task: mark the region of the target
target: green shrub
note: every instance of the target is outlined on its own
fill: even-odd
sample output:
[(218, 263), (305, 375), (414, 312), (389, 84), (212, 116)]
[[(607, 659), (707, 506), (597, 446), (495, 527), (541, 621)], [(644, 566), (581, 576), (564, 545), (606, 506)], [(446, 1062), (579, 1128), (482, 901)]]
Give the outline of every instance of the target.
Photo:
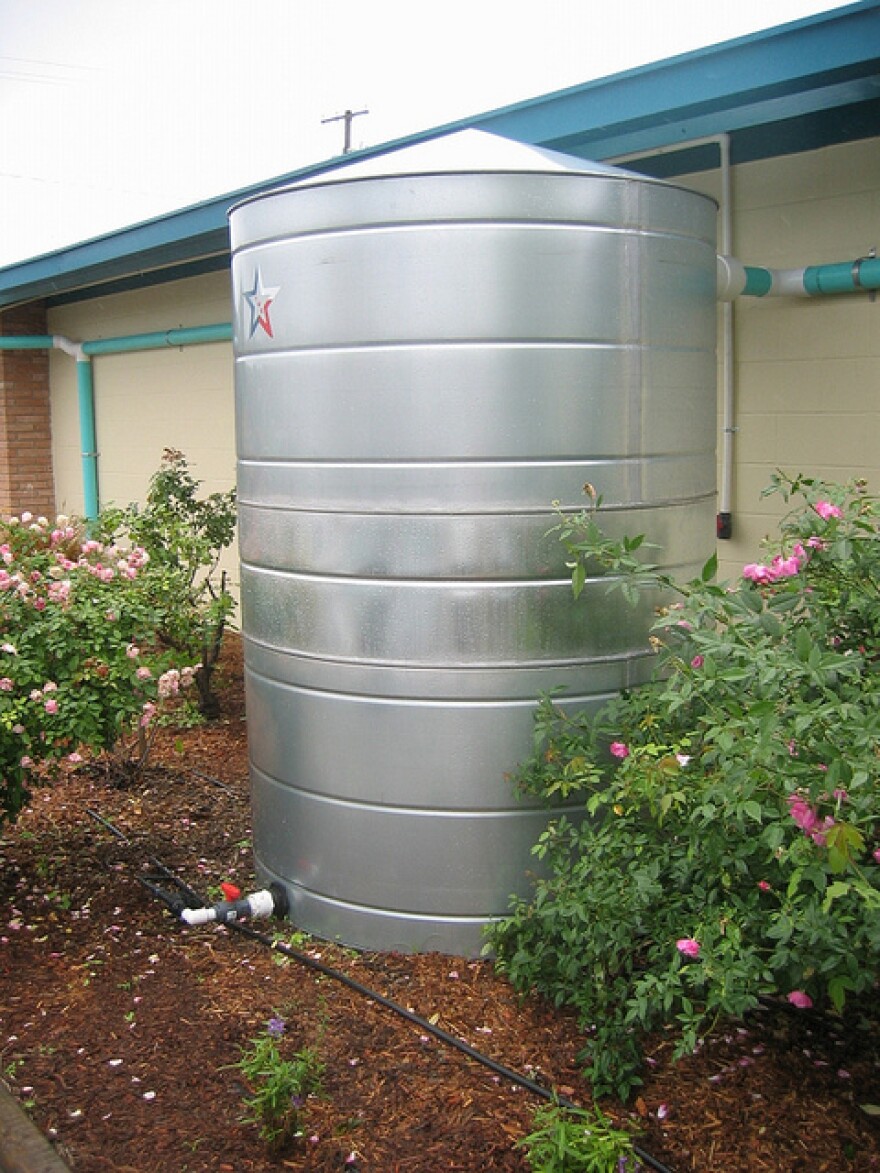
[(107, 509), (92, 523), (60, 515), (54, 522), (27, 512), (0, 522), (0, 821), (14, 818), (28, 799), (34, 779), (48, 780), (61, 761), (78, 762), (81, 749), (116, 752), (126, 766), (143, 764), (149, 747), (149, 731), (160, 704), (173, 702), (195, 684), (203, 713), (211, 714), (217, 708), (210, 681), (233, 604), (223, 577), (215, 581), (220, 552), (233, 541), (235, 521), (234, 490), (200, 499), (183, 454), (168, 450), (152, 481), (145, 508)]
[(150, 557), (140, 585), (155, 615), (157, 637), (180, 658), (198, 666), (195, 677), (200, 710), (207, 717), (217, 716), (218, 704), (211, 684), (222, 644), (223, 634), (235, 608), (234, 599), (227, 588), (225, 572), (218, 573), (221, 554), (234, 540), (236, 520), (235, 489), (199, 497), (200, 482), (193, 477), (184, 454), (174, 449), (165, 449), (159, 470), (151, 478), (145, 504), (104, 512), (99, 525), (116, 541), (123, 540), (146, 548)]
[(642, 1037), (662, 1024), (674, 1023), (679, 1033), (678, 1055), (689, 1052), (720, 1016), (740, 1016), (765, 995), (786, 999), (796, 1006), (843, 1006), (847, 996), (871, 990), (880, 965), (880, 509), (859, 481), (844, 488), (779, 474), (770, 489), (797, 503), (782, 523), (781, 542), (766, 562), (747, 565), (739, 582), (716, 585), (711, 563), (696, 581), (680, 585), (641, 560), (646, 548), (637, 538), (618, 543), (603, 538), (592, 509), (559, 520), (559, 533), (571, 557), (575, 591), (601, 567), (613, 589), (663, 588), (671, 602), (657, 617), (652, 642), (658, 657), (653, 683), (621, 696), (592, 721), (545, 698), (538, 713), (538, 753), (521, 771), (521, 785), (543, 796), (583, 794), (587, 818), (555, 818), (534, 849), (548, 869), (528, 900), (518, 900), (491, 934), (499, 965), (516, 985), (577, 1008), (590, 1037), (585, 1055), (596, 1092), (626, 1096), (639, 1081)]
[(133, 754), (143, 755), (147, 730), (161, 700), (191, 681), (191, 669), (176, 669), (172, 658), (156, 653), (154, 645), (155, 614), (140, 585), (150, 556), (139, 546), (118, 547), (88, 536), (84, 524), (60, 515), (54, 523), (26, 512), (0, 523), (0, 766), (2, 773), (0, 822), (14, 818), (27, 800), (34, 777), (46, 778), (64, 758), (76, 763), (83, 747), (96, 751), (114, 749), (130, 736)]

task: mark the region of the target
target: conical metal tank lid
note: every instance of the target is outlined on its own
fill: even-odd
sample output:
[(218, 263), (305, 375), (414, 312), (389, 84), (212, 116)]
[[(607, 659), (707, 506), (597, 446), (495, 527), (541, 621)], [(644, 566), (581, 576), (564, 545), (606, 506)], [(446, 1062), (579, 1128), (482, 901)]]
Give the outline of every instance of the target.
[(449, 174), (509, 174), (536, 173), (574, 174), (670, 185), (638, 173), (514, 140), (476, 129), (466, 129), (390, 150), (349, 163), (335, 164), (293, 183), (263, 191), (241, 201), (230, 209), (230, 213), (253, 201), (303, 188), (376, 179)]
[(294, 185), (298, 187), (315, 183), (340, 182), (365, 178), (376, 178), (449, 173), (522, 172), (575, 172), (592, 175), (625, 176), (641, 179), (646, 177), (607, 165), (474, 129), (467, 129), (399, 148), (353, 162), (307, 178)]

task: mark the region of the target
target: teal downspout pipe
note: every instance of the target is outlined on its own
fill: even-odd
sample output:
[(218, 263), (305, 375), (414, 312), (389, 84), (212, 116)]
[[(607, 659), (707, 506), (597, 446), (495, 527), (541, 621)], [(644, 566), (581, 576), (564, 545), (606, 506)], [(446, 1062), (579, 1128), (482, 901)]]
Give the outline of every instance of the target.
[(90, 360), (80, 345), (60, 336), (35, 335), (0, 337), (0, 349), (10, 350), (60, 349), (76, 359), (78, 407), (80, 426), (84, 512), (86, 520), (93, 520), (97, 518), (99, 508), (97, 470), (97, 451), (92, 372)]
[(96, 521), (99, 510), (98, 477), (97, 463), (98, 457), (95, 418), (92, 364), (81, 345), (57, 334), (52, 340), (53, 346), (74, 358), (76, 362), (78, 409), (80, 428), (81, 463), (83, 488), (84, 516), (87, 521)]
[(92, 363), (91, 356), (227, 341), (232, 339), (231, 323), (217, 323), (204, 326), (175, 328), (168, 330), (77, 343), (59, 335), (0, 336), (0, 350), (60, 349), (75, 358), (81, 446), (84, 516), (88, 520), (96, 520), (100, 506), (98, 483), (98, 459)]
[(76, 366), (78, 403), (79, 412), (84, 510), (85, 518), (90, 521), (96, 520), (99, 512), (98, 473), (97, 464), (98, 458), (92, 368), (92, 364), (87, 355), (77, 359)]

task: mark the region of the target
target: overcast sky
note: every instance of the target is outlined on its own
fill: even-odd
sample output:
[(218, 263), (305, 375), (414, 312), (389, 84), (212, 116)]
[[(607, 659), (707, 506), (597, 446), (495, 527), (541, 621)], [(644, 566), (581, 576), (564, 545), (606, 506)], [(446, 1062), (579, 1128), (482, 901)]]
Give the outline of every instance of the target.
[(0, 0), (0, 266), (44, 253), (335, 156), (343, 147), (343, 124), (322, 122), (348, 109), (370, 111), (352, 123), (353, 147), (367, 146), (840, 6), (825, 0), (436, 0)]

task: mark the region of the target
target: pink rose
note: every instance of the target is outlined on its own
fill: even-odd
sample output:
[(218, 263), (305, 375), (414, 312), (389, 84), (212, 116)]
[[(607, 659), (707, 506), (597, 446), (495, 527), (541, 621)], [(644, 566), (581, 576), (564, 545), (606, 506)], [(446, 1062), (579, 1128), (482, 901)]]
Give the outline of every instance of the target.
[(692, 938), (679, 939), (676, 943), (676, 947), (681, 954), (695, 959), (700, 953), (700, 944), (696, 939)]
[(828, 501), (821, 500), (816, 503), (814, 507), (815, 510), (823, 520), (828, 520), (832, 518), (843, 518), (843, 512), (839, 507)]
[(630, 751), (626, 744), (620, 741), (613, 741), (609, 747), (610, 754), (615, 757), (622, 760), (629, 756)]
[(761, 564), (751, 563), (753, 564), (746, 564), (743, 569), (743, 577), (751, 580), (760, 585), (765, 585), (773, 582), (776, 577), (771, 567)]
[(797, 557), (793, 554), (785, 559), (777, 556), (773, 562), (773, 567), (774, 577), (790, 577), (799, 573), (800, 569), (800, 563)]

